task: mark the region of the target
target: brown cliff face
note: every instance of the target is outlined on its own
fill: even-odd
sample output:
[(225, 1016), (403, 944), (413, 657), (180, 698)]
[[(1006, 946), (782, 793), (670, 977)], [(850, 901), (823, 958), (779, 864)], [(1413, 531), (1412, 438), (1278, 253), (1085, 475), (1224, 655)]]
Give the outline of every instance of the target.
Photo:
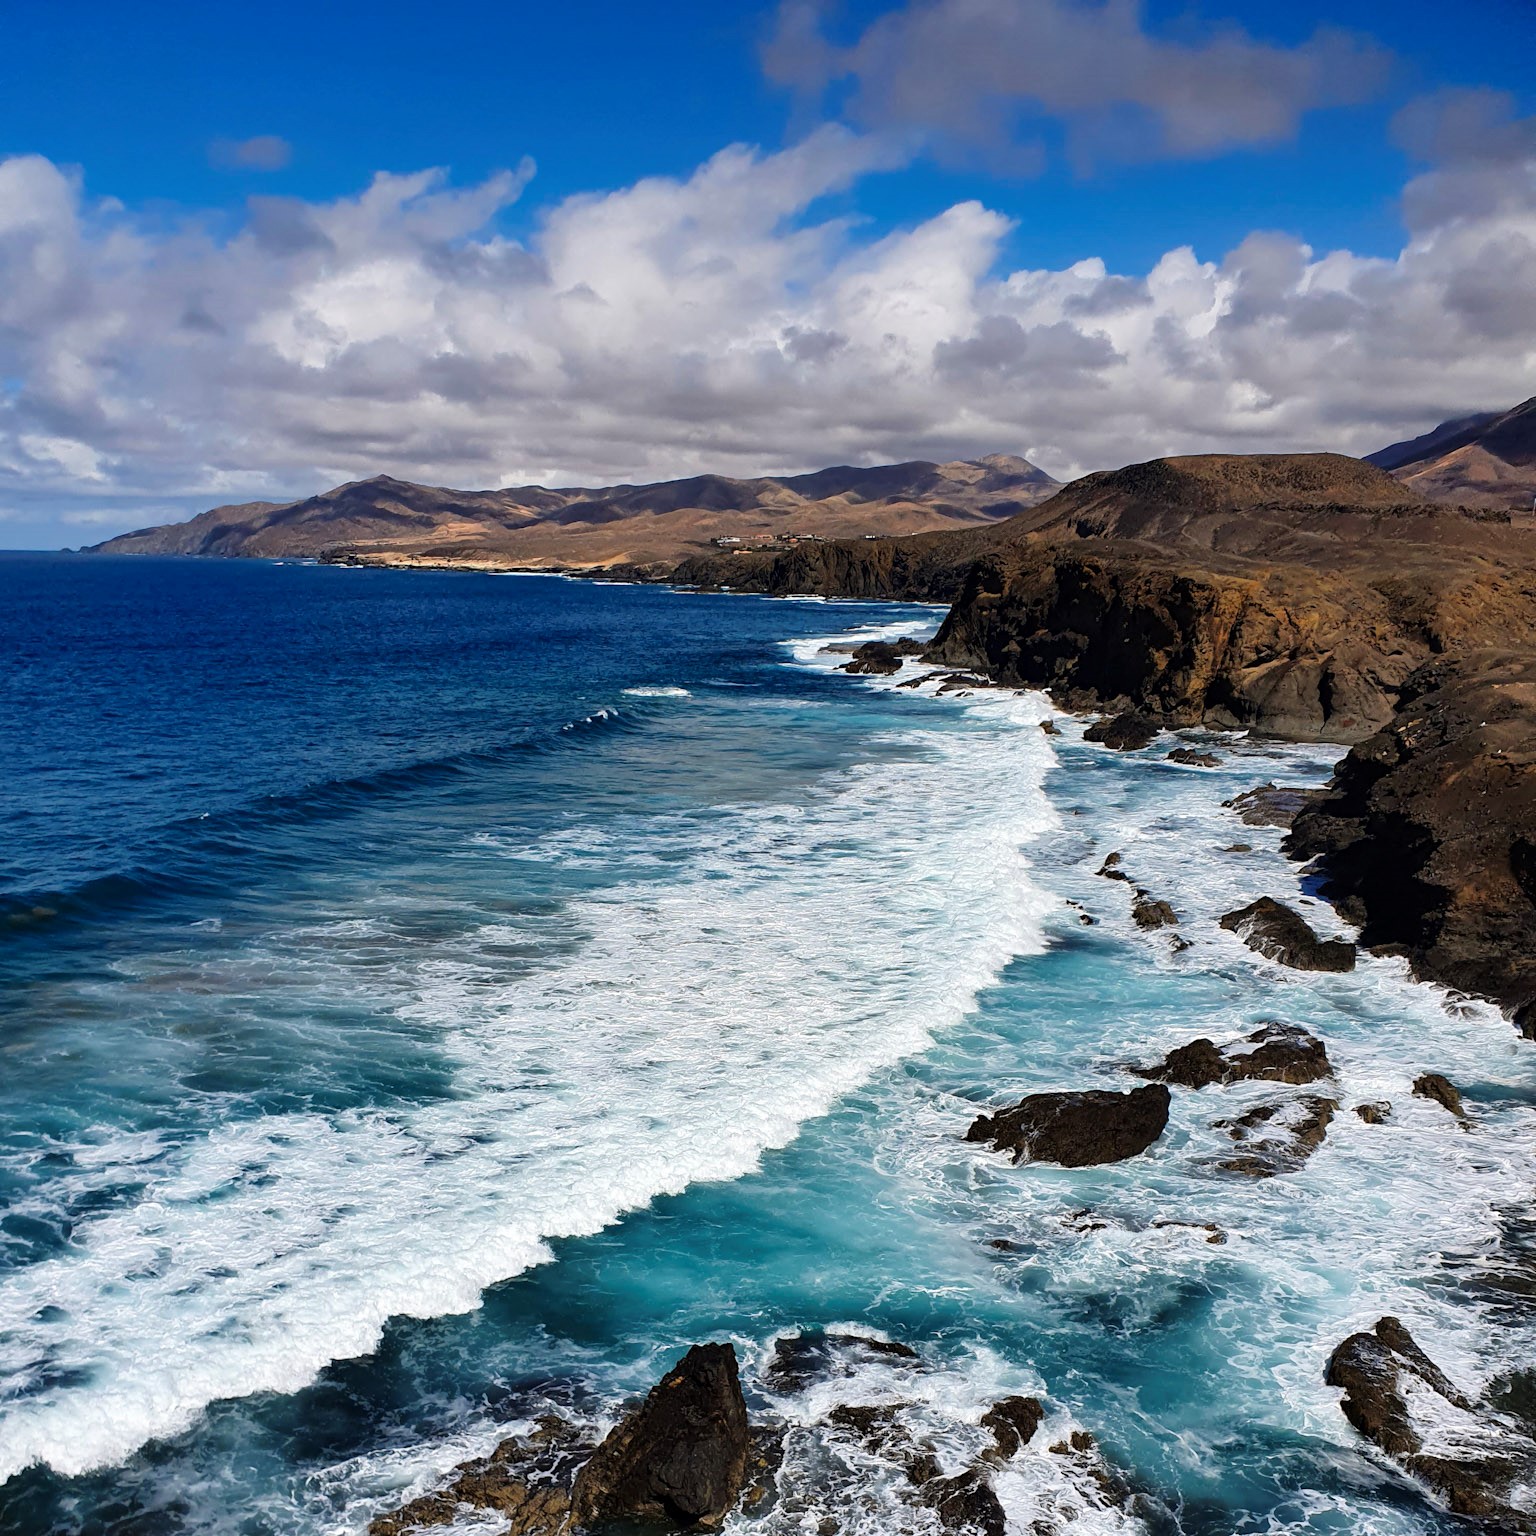
[(1286, 847), (1297, 858), (1321, 857), (1330, 898), (1360, 927), (1364, 945), (1407, 954), (1417, 975), (1530, 1012), (1536, 996), (1536, 652), (1479, 651), (1432, 661), (1408, 679), (1399, 713), (1385, 728), (1358, 744), (1340, 764), (1329, 796), (1300, 813)]
[(1536, 532), (1512, 526), (1503, 514), (1468, 513), (1415, 500), (1386, 471), (1359, 461), (1321, 454), (1174, 458), (1084, 477), (1036, 508), (994, 526), (917, 537), (817, 544), (770, 556), (732, 555), (685, 562), (672, 573), (677, 580), (740, 590), (953, 602), (935, 645), (935, 660), (988, 673), (1004, 683), (1049, 689), (1069, 707), (1131, 707), (1172, 723), (1243, 727), (1287, 737), (1354, 742), (1387, 724), (1409, 672), (1434, 655), (1536, 631)]
[(935, 659), (986, 671), (1005, 683), (1049, 689), (1070, 706), (1130, 704), (1173, 723), (1255, 728), (1279, 736), (1352, 741), (1385, 723), (1392, 715), (1397, 689), (1430, 648), (1393, 619), (1388, 600), (1367, 588), (1297, 568), (1216, 569), (1193, 562), (1175, 562), (1121, 546), (1099, 542), (1087, 547), (1044, 547), (1014, 562), (977, 565), (934, 642)]

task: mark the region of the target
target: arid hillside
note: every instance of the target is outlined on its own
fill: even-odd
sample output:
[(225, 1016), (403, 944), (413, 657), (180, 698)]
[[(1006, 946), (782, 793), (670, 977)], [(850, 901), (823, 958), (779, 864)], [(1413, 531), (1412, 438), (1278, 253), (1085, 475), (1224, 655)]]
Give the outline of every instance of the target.
[(1022, 458), (998, 454), (981, 460), (935, 464), (923, 461), (867, 468), (837, 467), (802, 475), (744, 480), (708, 475), (650, 485), (555, 489), (521, 487), (467, 493), (379, 476), (286, 504), (256, 503), (215, 508), (184, 523), (144, 529), (96, 545), (97, 552), (276, 557), (350, 558), (378, 564), (448, 563), (470, 567), (579, 569), (622, 563), (670, 562), (713, 547), (716, 540), (762, 541), (782, 534), (851, 539), (870, 534), (897, 535), (983, 524), (1014, 515), (1052, 494), (1058, 483)]
[(1389, 471), (1408, 488), (1432, 500), (1467, 505), (1529, 510), (1536, 499), (1536, 401), (1536, 397), (1503, 413), (1481, 414), (1446, 422), (1420, 438), (1393, 445), (1369, 456), (1369, 461)]

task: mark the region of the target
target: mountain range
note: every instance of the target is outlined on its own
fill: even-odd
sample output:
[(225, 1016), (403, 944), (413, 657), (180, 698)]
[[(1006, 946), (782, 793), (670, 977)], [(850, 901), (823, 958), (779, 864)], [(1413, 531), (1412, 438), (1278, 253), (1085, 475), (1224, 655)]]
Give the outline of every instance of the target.
[[(1334, 455), (1204, 456), (1090, 474), (1066, 488), (1026, 459), (1006, 454), (942, 463), (915, 461), (869, 467), (839, 466), (804, 474), (738, 479), (710, 474), (650, 484), (555, 488), (528, 486), (466, 492), (377, 476), (287, 503), (255, 502), (213, 508), (183, 523), (146, 528), (94, 546), (100, 552), (344, 559), (371, 564), (580, 570), (616, 566), (647, 568), (677, 564), (721, 548), (777, 547), (785, 535), (826, 539), (904, 536), (984, 527), (1026, 516), (1048, 502), (1054, 519), (1076, 518), (1082, 532), (1146, 538), (1172, 515), (1185, 532), (1187, 519), (1167, 499), (1193, 495), (1229, 501), (1243, 475), (1259, 474), (1272, 500), (1290, 474), (1303, 473), (1307, 500), (1377, 507), (1394, 498), (1496, 510), (1529, 509), (1536, 494), (1536, 398), (1509, 410), (1460, 417), (1357, 461)], [(1214, 479), (1182, 475), (1173, 483), (1157, 464), (1226, 464)], [(1388, 472), (1367, 481), (1350, 464)], [(1112, 483), (1110, 502), (1095, 503), (1096, 491)], [(1326, 491), (1315, 466), (1327, 460)], [(1255, 524), (1245, 517), (1245, 537), (1252, 537)]]
[(1400, 482), (1431, 500), (1474, 506), (1529, 509), (1536, 498), (1536, 401), (1534, 397), (1508, 411), (1478, 414), (1449, 420), (1422, 436), (1390, 446), (1368, 456), (1369, 461), (1392, 473)]
[(184, 523), (143, 529), (96, 545), (99, 552), (284, 557), (347, 557), (379, 564), (449, 563), (466, 566), (576, 568), (675, 561), (721, 540), (768, 541), (783, 533), (833, 538), (904, 534), (987, 523), (1013, 516), (1054, 494), (1060, 483), (1022, 458), (1000, 454), (972, 461), (903, 463), (863, 468), (844, 465), (801, 475), (739, 479), (708, 475), (644, 485), (551, 489), (535, 486), (468, 492), (415, 484), (380, 475), (290, 503), (257, 502), (213, 508)]

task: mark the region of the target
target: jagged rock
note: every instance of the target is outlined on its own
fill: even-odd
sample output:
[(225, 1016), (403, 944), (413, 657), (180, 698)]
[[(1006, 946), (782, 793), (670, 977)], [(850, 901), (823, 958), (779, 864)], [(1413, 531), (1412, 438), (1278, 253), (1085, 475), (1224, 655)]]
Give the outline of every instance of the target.
[(467, 1509), (491, 1510), (505, 1517), (508, 1536), (558, 1536), (568, 1528), (571, 1504), (570, 1487), (581, 1460), (591, 1449), (591, 1444), (575, 1426), (551, 1416), (542, 1420), (532, 1434), (505, 1439), (489, 1456), (461, 1463), (455, 1470), (457, 1475), (443, 1489), (416, 1499), (371, 1521), (368, 1536), (404, 1536), (410, 1532), (451, 1524)]
[(852, 674), (890, 675), (899, 671), (905, 656), (922, 654), (923, 647), (910, 640), (904, 639), (895, 642), (871, 641), (859, 645), (852, 653), (852, 660), (841, 669)]
[(1097, 872), (1098, 876), (1109, 879), (1129, 882), (1129, 877), (1120, 867), (1122, 860), (1122, 855), (1119, 851), (1108, 854)]
[(1305, 788), (1276, 786), (1272, 783), (1266, 783), (1222, 803), (1224, 807), (1236, 810), (1245, 826), (1275, 826), (1290, 829), (1299, 814), (1320, 797), (1321, 791)]
[(1354, 1107), (1354, 1111), (1361, 1120), (1369, 1124), (1384, 1124), (1390, 1119), (1392, 1107), (1390, 1102), (1385, 1101), (1365, 1102)]
[[(1218, 1166), (1225, 1171), (1262, 1179), (1299, 1170), (1326, 1138), (1327, 1129), (1338, 1106), (1336, 1100), (1310, 1096), (1290, 1103), (1261, 1104), (1234, 1119), (1215, 1122), (1217, 1127), (1227, 1129), (1233, 1140), (1246, 1144), (1243, 1153), (1221, 1161)], [(1281, 1133), (1255, 1142), (1248, 1142), (1250, 1133), (1262, 1126)]]
[(917, 1352), (905, 1344), (858, 1334), (804, 1330), (797, 1334), (779, 1337), (775, 1342), (773, 1357), (765, 1374), (767, 1384), (776, 1391), (799, 1392), (816, 1380), (839, 1372), (840, 1367), (861, 1364), (876, 1360), (910, 1364), (920, 1360)]
[(1133, 711), (1123, 713), (1098, 721), (1084, 732), (1084, 740), (1103, 744), (1115, 750), (1127, 751), (1138, 750), (1151, 744), (1162, 729), (1156, 721), (1145, 715)]
[(1199, 1038), (1170, 1052), (1161, 1066), (1140, 1073), (1150, 1078), (1193, 1089), (1241, 1081), (1258, 1080), (1304, 1085), (1332, 1075), (1332, 1068), (1323, 1042), (1298, 1026), (1269, 1022), (1240, 1042), (1254, 1048), (1241, 1052), (1234, 1043), (1218, 1048), (1209, 1038)]
[(1138, 927), (1144, 930), (1149, 930), (1178, 925), (1178, 919), (1172, 907), (1168, 902), (1151, 898), (1148, 893), (1138, 890), (1132, 908), (1132, 917)]
[[(1529, 1477), (1536, 1455), (1536, 1446), (1476, 1406), (1435, 1365), (1396, 1317), (1380, 1318), (1372, 1332), (1352, 1334), (1335, 1349), (1326, 1366), (1325, 1382), (1344, 1391), (1341, 1408), (1352, 1426), (1411, 1474), (1433, 1487), (1455, 1513), (1495, 1522), (1501, 1530), (1536, 1531), (1531, 1513), (1508, 1503), (1513, 1486)], [(1442, 1401), (1425, 1417), (1425, 1389)]]
[(933, 1477), (920, 1482), (919, 1493), (921, 1500), (933, 1510), (943, 1528), (949, 1531), (981, 1532), (983, 1536), (1006, 1536), (1007, 1524), (1004, 1510), (984, 1472), (977, 1466), (950, 1477)]
[(1026, 1159), (1077, 1167), (1120, 1161), (1142, 1152), (1160, 1137), (1168, 1122), (1170, 1096), (1166, 1086), (1155, 1084), (1122, 1093), (1100, 1090), (1029, 1095), (1016, 1106), (976, 1119), (967, 1132), (967, 1141), (991, 1142), (998, 1151), (1013, 1151), (1015, 1164)]
[(1355, 969), (1356, 945), (1342, 940), (1321, 940), (1301, 916), (1290, 908), (1269, 897), (1263, 897), (1241, 909), (1228, 913), (1220, 919), (1220, 927), (1237, 934), (1252, 949), (1268, 958), (1297, 969), (1326, 972), (1347, 972)]
[(1426, 1098), (1438, 1103), (1458, 1118), (1464, 1118), (1464, 1109), (1460, 1093), (1448, 1079), (1437, 1073), (1425, 1073), (1416, 1079), (1412, 1087), (1413, 1095)]
[(1184, 765), (1203, 767), (1221, 767), (1222, 759), (1214, 753), (1200, 751), (1187, 747), (1181, 747), (1168, 751), (1167, 760)]
[(751, 1441), (734, 1348), (728, 1343), (693, 1346), (638, 1407), (619, 1422), (576, 1476), (571, 1499), (572, 1518), (577, 1525), (624, 1520), (662, 1520), (681, 1527), (717, 1527), (735, 1506), (746, 1479)]
[(1031, 1440), (1044, 1418), (1044, 1407), (1034, 1396), (1011, 1396), (998, 1401), (981, 1417), (981, 1427), (992, 1432), (993, 1444), (982, 1454), (985, 1460), (1006, 1461)]
[(1059, 736), (1063, 733), (1053, 720), (1048, 719), (1040, 722), (1040, 728), (1043, 733), (1049, 736)]

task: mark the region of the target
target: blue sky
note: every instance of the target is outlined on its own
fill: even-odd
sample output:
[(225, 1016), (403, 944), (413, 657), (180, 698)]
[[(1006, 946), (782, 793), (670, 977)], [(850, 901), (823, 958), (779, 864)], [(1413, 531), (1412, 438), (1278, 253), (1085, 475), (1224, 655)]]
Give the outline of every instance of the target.
[[(1013, 272), (1065, 272), (1088, 258), (1140, 285), (1180, 246), (1216, 270), (1259, 231), (1352, 258), (1348, 303), (1368, 304), (1373, 257), (1396, 261), (1405, 248), (1403, 188), (1429, 171), (1439, 230), (1470, 216), (1445, 200), (1458, 168), (1404, 152), (1396, 115), (1454, 88), (1489, 92), (1485, 140), (1531, 115), (1536, 12), (1529, 0), (1482, 0), (1455, 18), (1430, 3), (1119, 5), (1105, 44), (1107, 85), (1085, 70), (1059, 92), (1046, 60), (1039, 95), (1005, 102), (983, 128), (955, 127), (979, 59), (964, 30), (977, 15), (1034, 61), (1064, 14), (1106, 16), (1097, 0), (931, 0), (799, 8), (799, 34), (777, 5), (668, 4), (269, 3), (261, 7), (78, 2), (15, 9), (0, 58), (0, 155), (19, 168), (10, 202), (55, 216), (66, 184), (75, 207), (54, 241), (82, 270), (0, 331), (0, 539), (58, 544), (59, 529), (124, 526), (246, 494), (297, 494), (374, 466), (436, 479), (575, 478), (806, 466), (828, 458), (1031, 450), (1057, 473), (1180, 446), (1365, 446), (1438, 410), (1499, 405), (1529, 377), (1530, 339), (1474, 366), (1477, 322), (1464, 334), (1465, 373), (1444, 367), (1449, 335), (1426, 345), (1426, 384), (1350, 421), (1300, 409), (1304, 359), (1287, 383), (1223, 352), (1227, 394), (1153, 420), (1142, 403), (1154, 386), (1137, 361), (1168, 342), (1073, 318), (1104, 311), (1107, 297), (1022, 296)], [(751, 402), (775, 386), (794, 407), (834, 351), (849, 369), (870, 307), (843, 315), (861, 260), (976, 204), (994, 222), (940, 230), (889, 261), (880, 304), (926, 315), (899, 339), (934, 372), (926, 415), (918, 392), (886, 421), (862, 406), (841, 434), (796, 429), (826, 413), (769, 404), (754, 429)], [(676, 258), (643, 292), (602, 260), (652, 239), (635, 185), (659, 177), (682, 189), (728, 145), (757, 146), (760, 166), (812, 139), (851, 167), (811, 175), (739, 252), (719, 230), (696, 250), (697, 213), (669, 206), (655, 235)], [(409, 213), (404, 201), (306, 266), (282, 250), (265, 269), (240, 243), (257, 218), (323, 222), (379, 174), (444, 168), (443, 189), (473, 189), (530, 156), (537, 171), (516, 199), (488, 196), (479, 222)], [(623, 321), (599, 341), (624, 390), (598, 401), (596, 343), (530, 315), (508, 240), (545, 274), (569, 270)], [(1237, 31), (1276, 93), (1277, 125), (1255, 129), (1234, 103), (1214, 126), (1192, 119), (1221, 38)], [(477, 387), (506, 401), (562, 396), (575, 430), (528, 405), (497, 418), (481, 397), (451, 422), (437, 374), (459, 372), (485, 327), (462, 319), (468, 292), (499, 336)], [(701, 259), (733, 267), (741, 281), (710, 309), (693, 358), (647, 384), (640, 357), (667, 350)], [(230, 339), (151, 361), (152, 336), (129, 347), (130, 313), (179, 304), (180, 324)], [(1190, 49), (1198, 65), (1184, 102), (1169, 105), (1138, 56), (1146, 49)], [(402, 325), (358, 328), (312, 296), (359, 280)], [(1060, 392), (1047, 373), (1072, 365), (1086, 406), (1122, 422), (1092, 433), (1046, 415)], [(959, 39), (930, 98), (892, 105), (948, 37)], [(1518, 155), (1457, 150), (1525, 195), (1529, 166)], [(673, 404), (625, 439), (624, 404), (662, 394)], [(318, 402), (346, 417), (319, 435), (283, 425)], [(176, 370), (194, 356), (206, 375), (193, 400), (176, 398)], [(1487, 233), (1503, 249), (1525, 235), (1524, 204)], [(0, 261), (35, 280), (40, 259), (0, 240)], [(784, 243), (814, 230), (838, 249), (810, 259)], [(990, 417), (978, 393), (982, 373), (1015, 402)], [(783, 377), (762, 366), (765, 329), (777, 324)], [(601, 220), (570, 201), (594, 192), (619, 199)], [(439, 278), (478, 251), (468, 289)], [(88, 285), (90, 325), (59, 310)], [(132, 298), (112, 242), (134, 245)], [(1315, 273), (1286, 290), (1317, 312)], [(860, 45), (836, 67), (817, 69), (813, 54)], [(308, 326), (333, 338), (318, 351), (295, 339)], [(1192, 357), (1174, 393), (1214, 365)], [(1318, 85), (1294, 64), (1329, 56)], [(413, 429), (391, 425), (414, 389)], [(718, 371), (752, 350), (755, 372)], [(404, 346), (423, 372), (402, 383)], [(1319, 28), (1353, 38), (1318, 45)]]

